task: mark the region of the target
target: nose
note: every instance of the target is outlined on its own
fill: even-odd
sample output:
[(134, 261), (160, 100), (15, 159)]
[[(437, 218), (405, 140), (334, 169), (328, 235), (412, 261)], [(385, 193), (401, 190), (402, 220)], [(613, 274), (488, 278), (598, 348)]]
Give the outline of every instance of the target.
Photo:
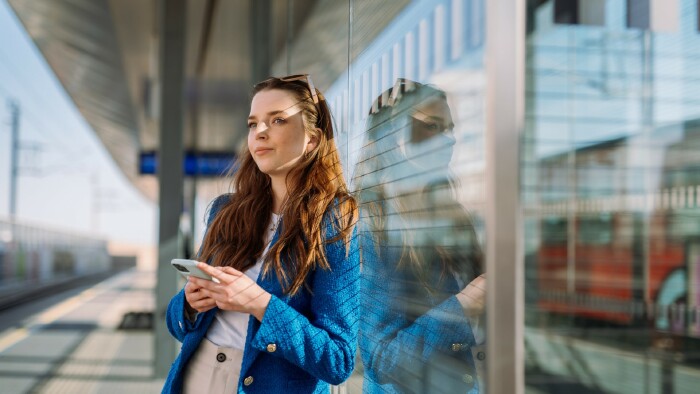
[(259, 122), (255, 130), (255, 138), (258, 139), (263, 139), (267, 138), (267, 134), (266, 133), (269, 129), (269, 128), (265, 122)]
[(453, 129), (448, 129), (448, 130), (443, 133), (443, 134), (447, 141), (447, 144), (450, 146), (454, 146), (456, 143), (456, 139), (452, 130)]

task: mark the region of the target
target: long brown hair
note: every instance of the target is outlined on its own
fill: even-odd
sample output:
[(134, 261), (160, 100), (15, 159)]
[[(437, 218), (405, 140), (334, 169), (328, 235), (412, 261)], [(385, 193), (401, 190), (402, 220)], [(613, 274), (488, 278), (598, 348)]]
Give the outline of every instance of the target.
[[(302, 109), (305, 131), (318, 138), (317, 148), (307, 153), (289, 173), (286, 179), (288, 197), (282, 208), (281, 230), (278, 241), (268, 251), (262, 270), (262, 275), (269, 275), (273, 270), (286, 294), (294, 295), (304, 286), (307, 275), (316, 268), (329, 269), (329, 264), (324, 250), (326, 244), (343, 239), (347, 245), (358, 216), (357, 204), (348, 192), (334, 139), (331, 113), (321, 92), (316, 90), (319, 100), (318, 105), (313, 102), (309, 86), (303, 81), (283, 81), (277, 78), (271, 78), (255, 85), (251, 96), (265, 90), (283, 90), (293, 95)], [(209, 262), (215, 266), (230, 266), (242, 272), (253, 266), (264, 250), (263, 237), (271, 217), (273, 203), (270, 177), (259, 170), (246, 145), (241, 153), (232, 182), (234, 192), (209, 225), (203, 242), (200, 260)]]

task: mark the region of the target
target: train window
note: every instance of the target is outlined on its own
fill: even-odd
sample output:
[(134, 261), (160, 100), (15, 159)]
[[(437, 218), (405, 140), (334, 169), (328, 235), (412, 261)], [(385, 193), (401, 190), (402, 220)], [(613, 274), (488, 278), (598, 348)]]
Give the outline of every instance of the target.
[(595, 245), (600, 245), (611, 244), (613, 240), (613, 233), (612, 214), (601, 214), (595, 216), (579, 217), (578, 222), (577, 241), (580, 244)]
[(566, 218), (558, 217), (551, 217), (547, 218), (544, 218), (542, 222), (542, 244), (553, 245), (566, 243), (567, 239), (567, 227), (568, 221)]

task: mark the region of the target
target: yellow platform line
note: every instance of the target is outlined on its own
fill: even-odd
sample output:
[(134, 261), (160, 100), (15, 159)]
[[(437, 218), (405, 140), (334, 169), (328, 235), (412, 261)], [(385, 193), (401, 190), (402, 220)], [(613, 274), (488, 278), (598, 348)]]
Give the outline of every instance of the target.
[(1, 353), (18, 343), (27, 338), (36, 327), (52, 323), (75, 309), (81, 305), (91, 300), (97, 296), (109, 290), (109, 286), (102, 286), (98, 291), (93, 288), (87, 289), (80, 293), (62, 302), (35, 316), (23, 327), (16, 328), (10, 331), (6, 334), (0, 337), (0, 353)]

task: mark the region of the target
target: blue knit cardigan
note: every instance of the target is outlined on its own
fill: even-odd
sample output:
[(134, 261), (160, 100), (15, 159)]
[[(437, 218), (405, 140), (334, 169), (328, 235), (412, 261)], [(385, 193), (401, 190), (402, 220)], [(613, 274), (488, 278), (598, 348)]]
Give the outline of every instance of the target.
[(384, 245), (378, 247), (370, 230), (360, 229), (360, 239), (363, 255), (361, 290), (361, 307), (363, 311), (360, 324), (359, 343), (364, 369), (363, 393), (460, 393), (477, 394), (482, 391), (479, 386), (475, 361), (471, 350), (477, 345), (470, 323), (464, 314), (460, 303), (454, 295), (461, 290), (454, 278), (440, 278), (439, 272), (433, 272), (429, 282), (441, 288), (437, 295), (427, 293), (410, 269), (397, 269), (396, 262), (400, 260), (401, 249)]
[[(329, 384), (339, 384), (346, 380), (353, 371), (356, 351), (359, 311), (360, 261), (356, 230), (348, 244), (342, 239), (325, 245), (325, 252), (331, 270), (318, 269), (310, 273), (306, 279), (312, 294), (305, 288), (292, 297), (285, 295), (275, 275), (261, 275), (256, 282), (272, 296), (262, 321), (250, 316), (238, 387), (238, 393), (329, 393)], [(169, 303), (166, 317), (168, 330), (182, 345), (180, 353), (172, 365), (163, 389), (162, 393), (181, 393), (185, 369), (213, 321), (217, 308), (198, 314), (194, 322), (190, 322), (184, 315), (185, 297), (183, 288)], [(213, 202), (207, 225), (212, 219), (231, 195), (222, 195)], [(333, 220), (328, 211), (323, 221), (326, 231), (326, 239), (333, 239)], [(273, 245), (279, 237), (279, 227), (272, 240)]]

